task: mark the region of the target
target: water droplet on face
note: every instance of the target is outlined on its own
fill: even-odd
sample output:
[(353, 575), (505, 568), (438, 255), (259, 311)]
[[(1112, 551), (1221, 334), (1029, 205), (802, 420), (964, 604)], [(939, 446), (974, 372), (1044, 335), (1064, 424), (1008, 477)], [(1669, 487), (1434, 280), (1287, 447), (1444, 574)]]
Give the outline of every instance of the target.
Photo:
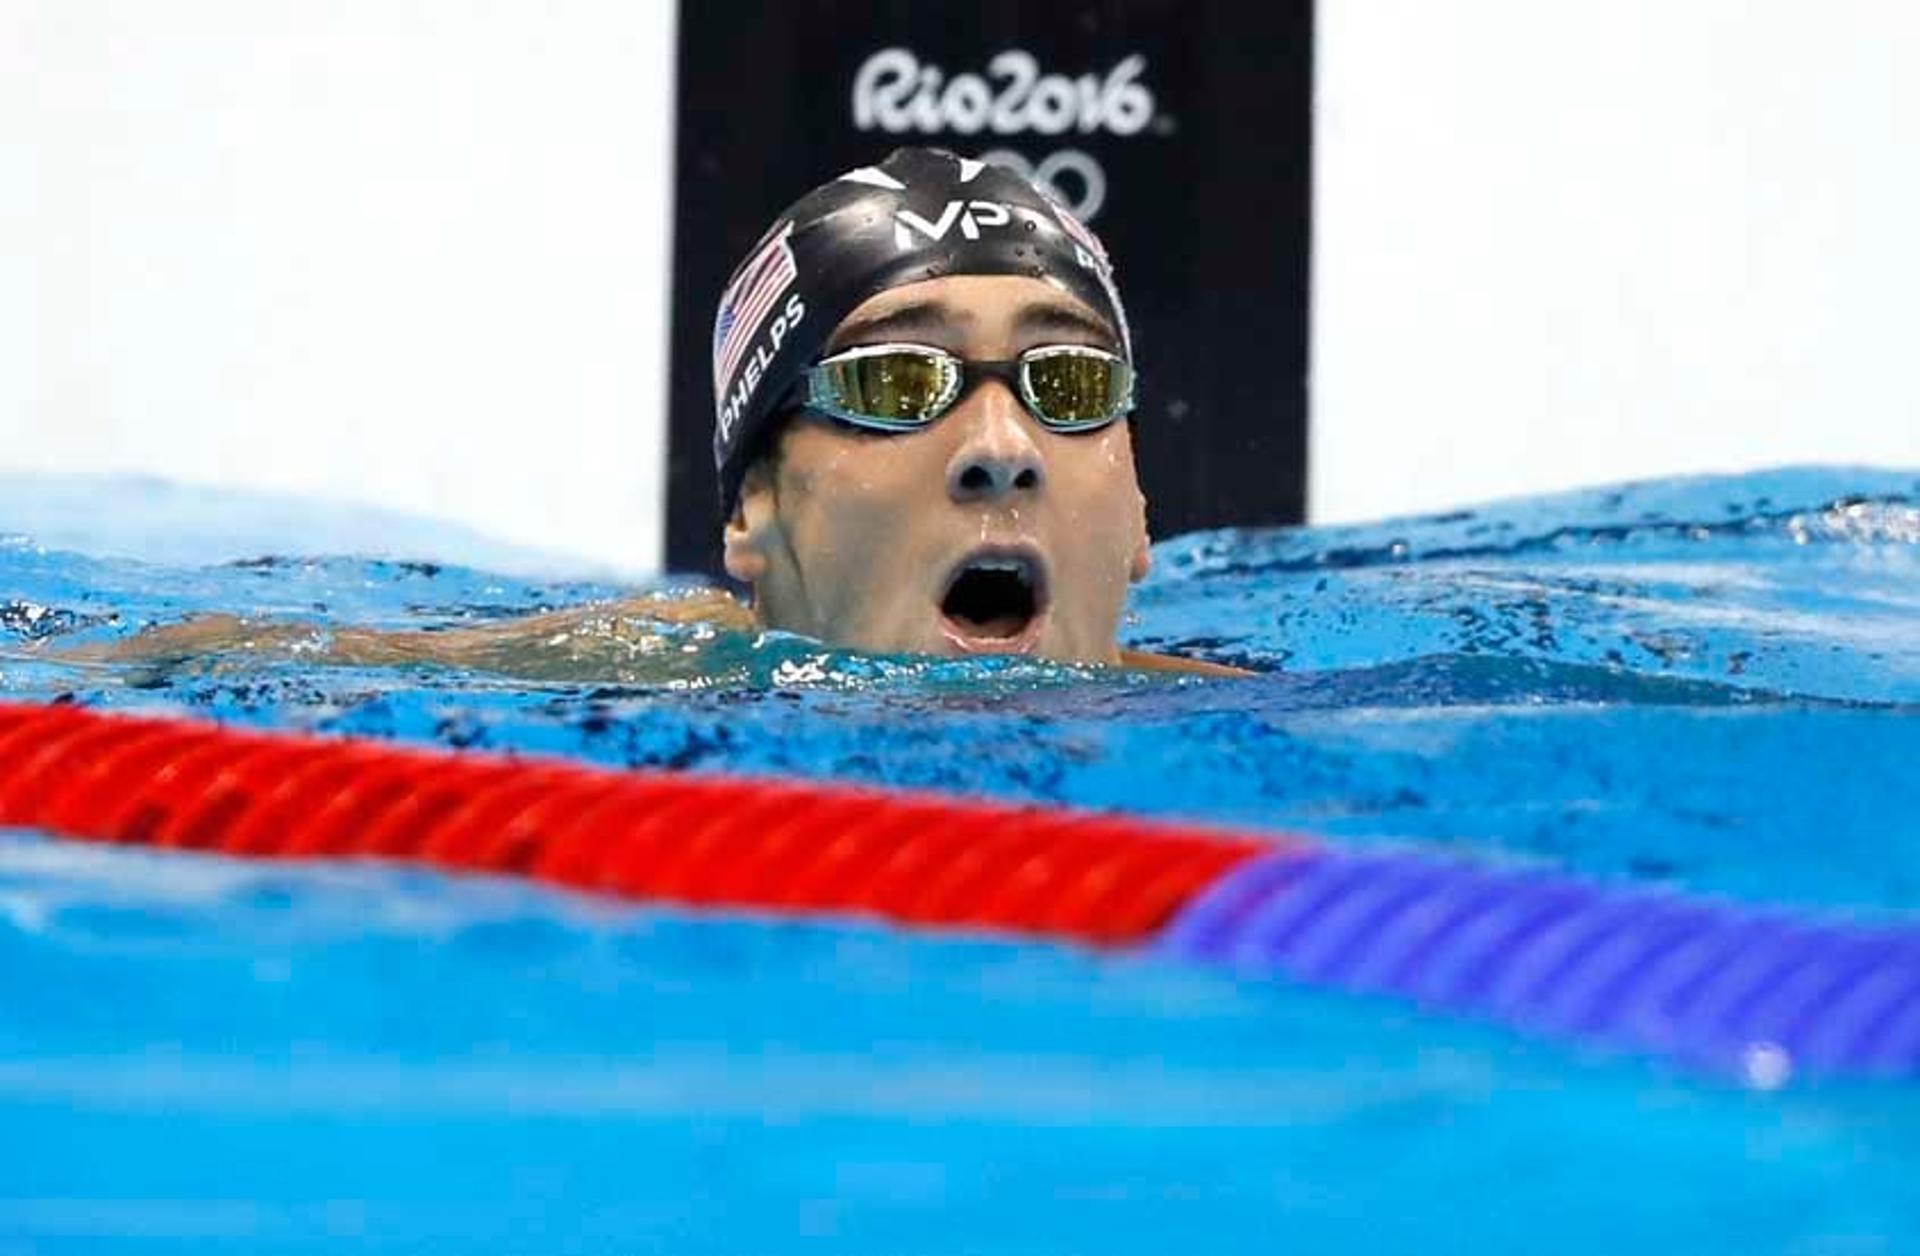
[(1024, 224), (1026, 232), (1034, 232), (1037, 228), (1036, 223), (1029, 219)]

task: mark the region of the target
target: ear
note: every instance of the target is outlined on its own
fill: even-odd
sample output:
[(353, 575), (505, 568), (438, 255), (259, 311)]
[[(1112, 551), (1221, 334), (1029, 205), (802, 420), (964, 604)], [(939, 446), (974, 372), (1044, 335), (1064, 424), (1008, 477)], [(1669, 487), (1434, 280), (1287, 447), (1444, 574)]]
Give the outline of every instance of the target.
[(763, 579), (768, 568), (768, 551), (777, 526), (777, 501), (771, 476), (761, 461), (748, 469), (741, 486), (732, 515), (723, 527), (723, 564), (729, 576), (742, 583), (752, 585)]

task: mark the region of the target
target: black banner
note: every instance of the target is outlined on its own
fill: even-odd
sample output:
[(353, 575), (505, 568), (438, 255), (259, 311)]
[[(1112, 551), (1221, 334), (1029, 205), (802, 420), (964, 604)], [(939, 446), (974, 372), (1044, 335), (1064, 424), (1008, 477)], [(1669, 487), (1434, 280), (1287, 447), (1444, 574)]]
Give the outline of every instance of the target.
[(988, 0), (966, 5), (907, 0), (706, 0), (681, 6), (666, 560), (673, 570), (717, 571), (718, 537), (710, 359), (715, 302), (731, 269), (783, 208), (813, 186), (904, 144), (928, 144), (1016, 166), (1046, 181), (1108, 244), (1133, 329), (1142, 386), (1135, 441), (1154, 536), (1229, 524), (1297, 522), (1304, 517), (1312, 52), (1312, 0), (1248, 4), (1232, 0)]

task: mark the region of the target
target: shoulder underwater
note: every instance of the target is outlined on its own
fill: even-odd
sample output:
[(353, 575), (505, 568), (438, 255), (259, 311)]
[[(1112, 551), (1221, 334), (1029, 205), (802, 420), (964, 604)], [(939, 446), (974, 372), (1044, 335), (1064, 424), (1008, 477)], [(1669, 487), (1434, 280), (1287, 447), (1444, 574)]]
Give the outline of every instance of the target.
[[(129, 637), (65, 647), (52, 639), (24, 644), (20, 649), (51, 661), (87, 666), (175, 667), (202, 661), (210, 667), (295, 658), (310, 664), (353, 667), (452, 666), (534, 679), (601, 679), (609, 661), (619, 661), (622, 674), (635, 679), (633, 664), (664, 653), (690, 629), (737, 635), (760, 633), (767, 627), (750, 606), (721, 588), (699, 587), (658, 591), (476, 625), (426, 630), (392, 631), (233, 614), (202, 615), (149, 627)], [(1216, 677), (1242, 677), (1257, 674), (1217, 663), (1122, 649), (1117, 665), (1134, 670)]]

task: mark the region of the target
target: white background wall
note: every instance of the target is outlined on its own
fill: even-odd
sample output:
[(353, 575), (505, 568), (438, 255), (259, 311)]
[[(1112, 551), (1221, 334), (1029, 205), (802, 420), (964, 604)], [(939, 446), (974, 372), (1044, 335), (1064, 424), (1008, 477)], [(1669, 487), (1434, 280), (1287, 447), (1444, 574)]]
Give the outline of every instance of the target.
[(394, 506), (462, 520), (510, 541), (567, 548), (631, 570), (658, 563), (667, 323), (674, 5), (668, 0), (572, 0), (482, 5), (456, 0), (0, 0), (0, 469), (128, 471)]
[(1356, 520), (1535, 490), (1670, 473), (1813, 461), (1920, 465), (1920, 4), (1902, 0), (1323, 0), (1320, 10), (1310, 510), (1318, 520)]
[[(673, 28), (672, 0), (599, 0), (481, 5), (455, 0), (0, 0), (0, 471), (129, 471), (417, 510), (636, 571), (658, 562), (669, 260)], [(1908, 0), (1553, 0), (1321, 0), (1312, 504), (1317, 519), (1361, 518), (1607, 479), (1809, 460), (1920, 465), (1920, 355), (1911, 350), (1920, 279), (1920, 11)]]

